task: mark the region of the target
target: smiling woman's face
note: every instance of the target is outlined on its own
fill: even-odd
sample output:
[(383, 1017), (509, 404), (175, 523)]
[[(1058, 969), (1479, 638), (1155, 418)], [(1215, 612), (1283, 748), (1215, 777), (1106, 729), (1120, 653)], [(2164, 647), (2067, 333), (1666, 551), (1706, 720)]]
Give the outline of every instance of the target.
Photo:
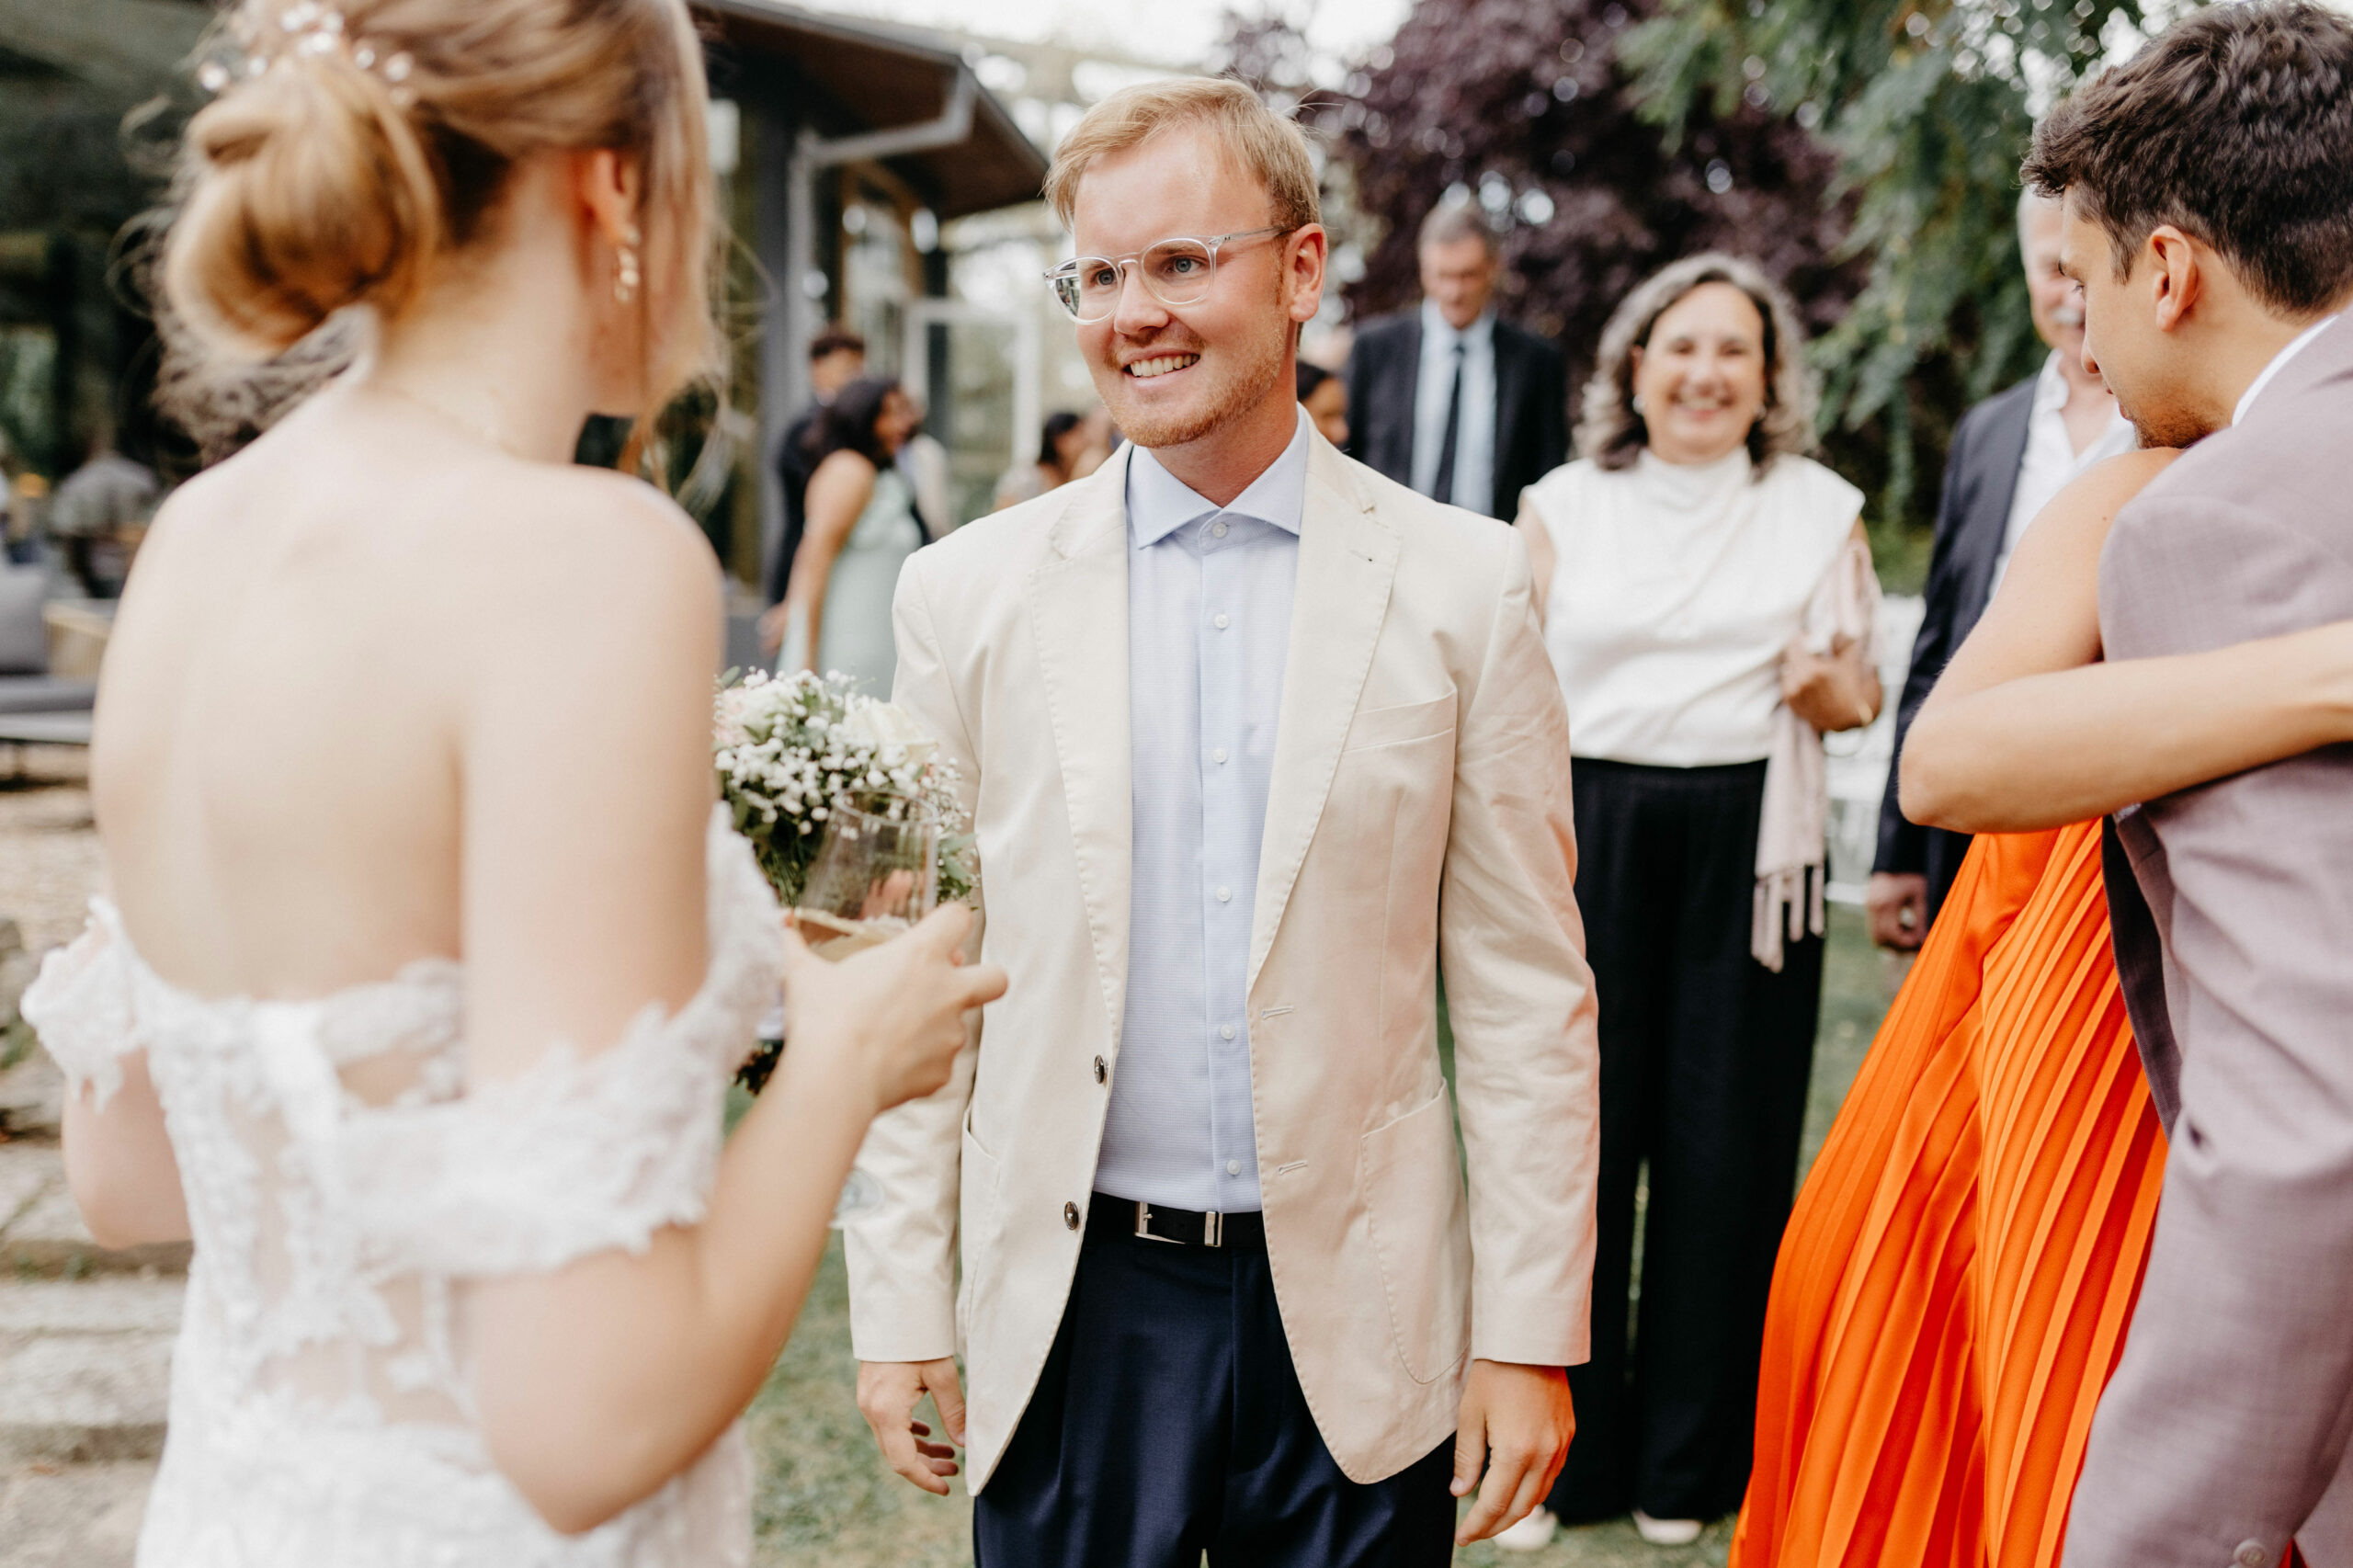
[[(1285, 401), (1290, 396), (1287, 351), (1296, 328), (1290, 259), (1297, 234), (1238, 240), (1220, 250), (1210, 291), (1199, 301), (1171, 307), (1154, 296), (1130, 266), (1117, 309), (1107, 319), (1076, 327), (1078, 345), (1112, 420), (1130, 438), (1149, 449), (1182, 446), (1211, 435), (1267, 401), (1279, 381)], [(1077, 187), (1072, 222), (1077, 255), (1113, 257), (1134, 256), (1160, 240), (1176, 236), (1211, 237), (1264, 228), (1273, 223), (1270, 196), (1207, 131), (1179, 127), (1090, 165)]]
[(1656, 318), (1646, 346), (1634, 348), (1633, 388), (1647, 431), (1649, 449), (1663, 460), (1679, 464), (1703, 464), (1725, 457), (1743, 443), (1765, 407), (1768, 374), (1763, 315), (1745, 291), (1728, 282), (1709, 282), (1691, 290)]

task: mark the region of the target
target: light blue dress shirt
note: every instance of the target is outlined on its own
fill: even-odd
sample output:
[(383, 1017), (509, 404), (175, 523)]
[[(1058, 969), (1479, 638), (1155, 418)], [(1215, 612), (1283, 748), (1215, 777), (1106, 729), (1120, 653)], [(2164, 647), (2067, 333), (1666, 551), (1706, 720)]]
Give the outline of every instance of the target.
[(1452, 489), (1450, 495), (1433, 497), (1485, 515), (1495, 501), (1494, 462), (1497, 426), (1497, 391), (1494, 350), (1495, 312), (1492, 306), (1460, 333), (1447, 323), (1435, 301), (1425, 298), (1421, 309), (1422, 335), (1415, 404), (1412, 474), (1414, 490), (1428, 496), (1436, 480), (1454, 371), (1454, 348), (1462, 347), (1462, 387)]
[(1308, 424), (1302, 413), (1293, 442), (1232, 505), (1220, 509), (1174, 477), (1144, 449), (1135, 450), (1127, 477), (1132, 804), (1132, 893), (1127, 1002), (1095, 1185), (1106, 1194), (1182, 1210), (1232, 1213), (1261, 1209), (1251, 1090), (1246, 983), (1256, 882), (1290, 635), (1309, 454)]

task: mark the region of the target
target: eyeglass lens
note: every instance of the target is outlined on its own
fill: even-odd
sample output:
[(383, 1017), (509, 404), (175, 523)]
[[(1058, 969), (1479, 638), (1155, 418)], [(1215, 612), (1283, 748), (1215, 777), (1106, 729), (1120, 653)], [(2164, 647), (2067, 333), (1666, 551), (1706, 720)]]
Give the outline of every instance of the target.
[[(1164, 304), (1179, 305), (1197, 302), (1206, 295), (1214, 268), (1214, 257), (1209, 246), (1194, 239), (1170, 239), (1153, 244), (1135, 262), (1146, 289)], [(1054, 278), (1057, 295), (1074, 316), (1083, 322), (1099, 321), (1111, 314), (1118, 305), (1121, 285), (1122, 266), (1106, 257), (1081, 258)]]

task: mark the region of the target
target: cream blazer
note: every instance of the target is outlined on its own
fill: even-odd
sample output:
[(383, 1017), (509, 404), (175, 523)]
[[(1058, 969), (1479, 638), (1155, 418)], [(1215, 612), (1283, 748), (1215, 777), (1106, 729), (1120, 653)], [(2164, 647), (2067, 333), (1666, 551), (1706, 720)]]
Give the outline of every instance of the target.
[[(1566, 710), (1534, 617), (1525, 546), (1506, 525), (1421, 498), (1313, 437), (1249, 964), (1252, 1090), (1270, 1270), (1296, 1370), (1323, 1437), (1346, 1474), (1365, 1483), (1399, 1471), (1452, 1434), (1470, 1358), (1557, 1366), (1586, 1359), (1597, 1153), (1596, 1006), (1576, 903)], [(983, 953), (1011, 974), (945, 1090), (879, 1119), (859, 1158), (886, 1198), (847, 1233), (855, 1353), (865, 1361), (966, 1357), (970, 1485), (981, 1489), (1013, 1434), (1055, 1336), (1078, 1258), (1120, 1040), (1128, 967), (1131, 862), (1125, 455), (1085, 480), (971, 525), (912, 557), (897, 586), (895, 699), (939, 737), (973, 808), (984, 905)], [(1435, 987), (1442, 967), (1455, 1036), (1461, 1145), (1437, 1051)]]

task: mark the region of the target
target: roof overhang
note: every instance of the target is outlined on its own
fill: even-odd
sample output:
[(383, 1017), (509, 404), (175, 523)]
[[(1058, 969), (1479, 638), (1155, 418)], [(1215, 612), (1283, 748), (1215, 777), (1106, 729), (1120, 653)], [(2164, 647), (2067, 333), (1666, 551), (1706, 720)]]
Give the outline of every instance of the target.
[(794, 118), (825, 136), (863, 134), (923, 124), (942, 117), (960, 85), (973, 97), (970, 128), (962, 142), (884, 160), (921, 192), (943, 221), (1037, 199), (1048, 167), (1045, 156), (1022, 132), (1001, 103), (979, 85), (961, 51), (950, 41), (933, 34), (813, 12), (772, 0), (692, 0), (712, 27), (713, 42), (745, 63), (766, 62), (788, 67)]

